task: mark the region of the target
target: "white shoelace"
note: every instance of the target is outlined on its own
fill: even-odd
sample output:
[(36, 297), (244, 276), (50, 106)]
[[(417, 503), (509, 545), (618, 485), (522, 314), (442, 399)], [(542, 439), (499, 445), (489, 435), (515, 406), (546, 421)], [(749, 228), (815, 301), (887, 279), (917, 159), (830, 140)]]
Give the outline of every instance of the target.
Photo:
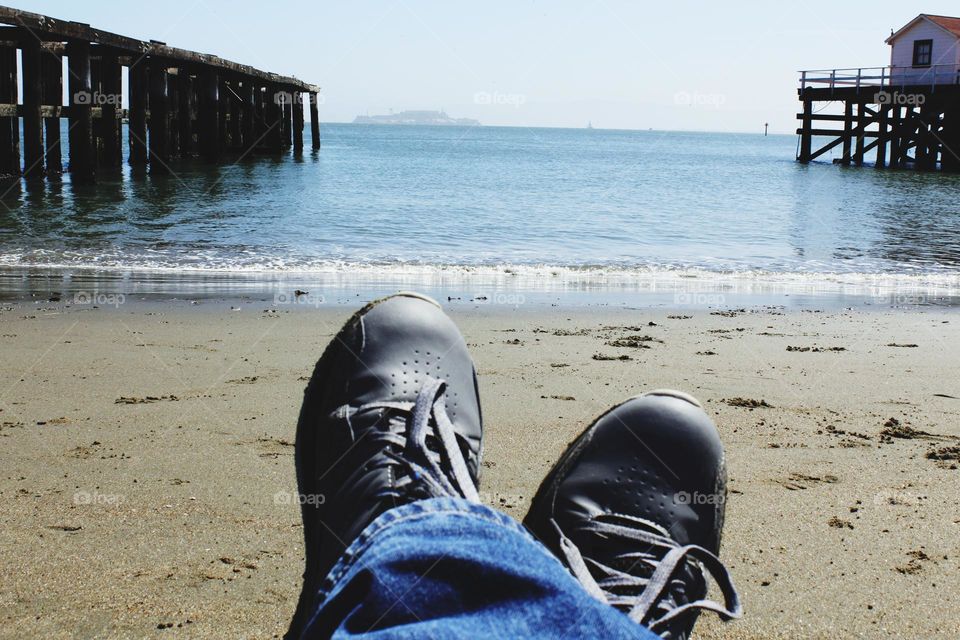
[[(591, 519), (585, 526), (585, 530), (608, 539), (617, 538), (636, 544), (638, 550), (615, 555), (612, 560), (621, 566), (629, 566), (628, 571), (617, 569), (590, 558), (584, 559), (576, 545), (566, 537), (554, 520), (553, 524), (560, 536), (561, 548), (574, 575), (592, 596), (624, 611), (635, 621), (657, 632), (677, 618), (694, 609), (714, 611), (724, 620), (740, 617), (742, 613), (738, 595), (728, 571), (716, 555), (697, 545), (679, 545), (661, 527), (644, 519), (623, 515), (602, 514)], [(712, 576), (723, 593), (725, 605), (703, 598), (682, 604), (677, 603), (676, 596), (684, 593), (685, 585), (680, 577), (675, 575), (691, 560), (696, 570)], [(618, 594), (613, 590), (625, 588), (630, 594)], [(596, 579), (588, 564), (602, 577)]]

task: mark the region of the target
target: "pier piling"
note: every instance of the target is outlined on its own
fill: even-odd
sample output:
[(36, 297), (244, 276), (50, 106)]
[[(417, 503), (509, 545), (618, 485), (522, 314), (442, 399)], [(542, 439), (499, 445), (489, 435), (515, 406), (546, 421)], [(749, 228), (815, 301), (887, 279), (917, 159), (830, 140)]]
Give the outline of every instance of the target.
[(43, 132), (41, 111), (42, 97), (41, 42), (35, 39), (25, 39), (21, 44), (21, 52), (23, 71), (22, 85), (23, 89), (23, 146), (24, 160), (23, 175), (29, 179), (35, 179), (44, 176)]
[(221, 73), (219, 78), (218, 91), (218, 96), (215, 109), (217, 112), (217, 125), (219, 129), (219, 133), (220, 147), (221, 151), (230, 147), (230, 135), (228, 126), (229, 106), (229, 92), (226, 80)]
[(169, 116), (168, 93), (167, 89), (168, 81), (168, 70), (165, 62), (152, 58), (149, 65), (150, 86), (149, 97), (149, 136), (150, 170), (155, 173), (164, 173), (168, 171), (169, 157), (169, 131), (168, 124)]
[(314, 92), (309, 93), (311, 132), (312, 146), (313, 150), (320, 150), (320, 138), (319, 118), (318, 109), (318, 94)]
[(281, 103), (283, 99), (281, 90), (274, 86), (269, 86), (265, 100), (264, 109), (266, 130), (265, 133), (266, 150), (272, 153), (278, 153), (282, 151), (282, 119), (283, 111)]
[(45, 48), (41, 56), (41, 63), (43, 79), (42, 98), (43, 105), (48, 105), (52, 107), (51, 114), (44, 119), (44, 128), (45, 166), (47, 175), (52, 176), (61, 174), (63, 169), (62, 164), (61, 137), (59, 112), (62, 106), (63, 84), (62, 61), (59, 55), (51, 48)]
[(295, 152), (302, 152), (303, 148), (304, 118), (303, 101), (301, 93), (295, 93), (292, 105), (292, 127), (293, 147)]
[(146, 57), (140, 57), (130, 65), (128, 75), (128, 121), (129, 161), (132, 166), (144, 166), (147, 161), (147, 133), (146, 124), (148, 71)]
[(205, 68), (200, 75), (200, 82), (198, 107), (200, 123), (198, 131), (199, 143), (201, 156), (206, 160), (213, 162), (219, 158), (220, 146), (219, 104), (219, 77), (215, 70)]
[(195, 116), (196, 96), (196, 84), (189, 68), (185, 67), (179, 67), (177, 76), (178, 92), (178, 122), (180, 153), (181, 157), (194, 157), (197, 151), (194, 135), (193, 121)]
[(293, 110), (292, 99), (292, 94), (285, 91), (282, 93), (283, 97), (282, 111), (281, 130), (282, 144), (284, 148), (290, 148), (292, 145), (292, 114)]
[(242, 106), (240, 112), (242, 121), (241, 126), (242, 147), (244, 153), (248, 153), (256, 143), (255, 106), (255, 94), (252, 82), (248, 79), (243, 81), (240, 89), (240, 93), (242, 100)]
[(92, 121), (92, 84), (90, 60), (90, 43), (85, 40), (74, 40), (67, 43), (67, 49), (69, 77), (68, 84), (70, 110), (69, 115), (69, 133), (70, 157), (69, 168), (73, 180), (86, 183), (95, 179), (94, 147)]
[(240, 119), (241, 98), (238, 91), (239, 87), (237, 82), (233, 82), (228, 85), (227, 105), (229, 138), (231, 150), (242, 151), (241, 117)]
[(0, 174), (5, 176), (20, 175), (19, 122), (15, 107), (19, 101), (18, 94), (17, 50), (14, 43), (2, 42), (0, 46), (0, 102), (14, 109), (6, 109), (0, 116)]
[(119, 167), (122, 162), (121, 131), (121, 121), (120, 114), (122, 103), (122, 67), (115, 53), (110, 52), (102, 54), (101, 63), (101, 84), (103, 95), (101, 102), (101, 134), (103, 143), (102, 152), (102, 164), (109, 167)]

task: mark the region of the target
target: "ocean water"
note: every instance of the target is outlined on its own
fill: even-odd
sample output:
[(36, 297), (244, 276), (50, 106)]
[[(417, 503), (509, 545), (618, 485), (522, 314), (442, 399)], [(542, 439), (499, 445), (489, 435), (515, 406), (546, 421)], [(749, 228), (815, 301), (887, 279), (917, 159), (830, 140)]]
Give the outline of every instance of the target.
[(68, 178), (31, 185), (19, 181), (3, 185), (0, 212), (0, 288), (23, 291), (56, 279), (104, 282), (122, 288), (219, 290), (282, 287), (294, 281), (332, 289), (418, 287), (442, 291), (693, 291), (792, 291), (813, 295), (859, 290), (866, 295), (956, 296), (960, 291), (960, 176), (795, 163), (796, 137), (705, 133), (482, 127), (431, 127), (330, 124), (322, 126), (323, 150), (278, 158), (255, 156), (214, 166), (197, 161), (176, 162), (170, 175), (148, 175), (125, 169), (102, 174), (97, 186), (73, 185)]

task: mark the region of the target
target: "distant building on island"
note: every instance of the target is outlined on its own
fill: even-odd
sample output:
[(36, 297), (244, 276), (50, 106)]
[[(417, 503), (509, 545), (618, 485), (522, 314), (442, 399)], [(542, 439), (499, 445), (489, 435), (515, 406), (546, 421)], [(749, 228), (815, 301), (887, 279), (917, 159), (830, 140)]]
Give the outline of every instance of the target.
[(451, 118), (445, 111), (409, 110), (394, 114), (369, 116), (357, 116), (353, 122), (355, 124), (398, 125), (429, 125), (452, 126), (478, 126), (482, 124), (477, 120), (466, 118)]
[(886, 42), (892, 48), (888, 66), (807, 70), (801, 72), (798, 94), (804, 109), (796, 116), (800, 121), (797, 161), (806, 164), (839, 147), (839, 153), (832, 161), (844, 165), (864, 165), (870, 152), (875, 152), (874, 166), (960, 172), (960, 17), (920, 14), (896, 31), (892, 30)]

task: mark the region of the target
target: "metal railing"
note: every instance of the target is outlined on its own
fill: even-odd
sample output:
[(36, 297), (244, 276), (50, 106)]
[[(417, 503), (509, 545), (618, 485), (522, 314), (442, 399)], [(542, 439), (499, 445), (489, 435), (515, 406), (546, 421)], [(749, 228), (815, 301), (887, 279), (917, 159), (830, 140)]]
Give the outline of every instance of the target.
[(907, 86), (930, 86), (932, 90), (936, 85), (953, 85), (960, 84), (960, 64), (938, 64), (925, 67), (892, 66), (857, 68), (806, 70), (800, 71), (800, 89), (805, 89), (809, 86), (828, 86), (831, 90), (838, 87), (868, 87), (887, 88)]

